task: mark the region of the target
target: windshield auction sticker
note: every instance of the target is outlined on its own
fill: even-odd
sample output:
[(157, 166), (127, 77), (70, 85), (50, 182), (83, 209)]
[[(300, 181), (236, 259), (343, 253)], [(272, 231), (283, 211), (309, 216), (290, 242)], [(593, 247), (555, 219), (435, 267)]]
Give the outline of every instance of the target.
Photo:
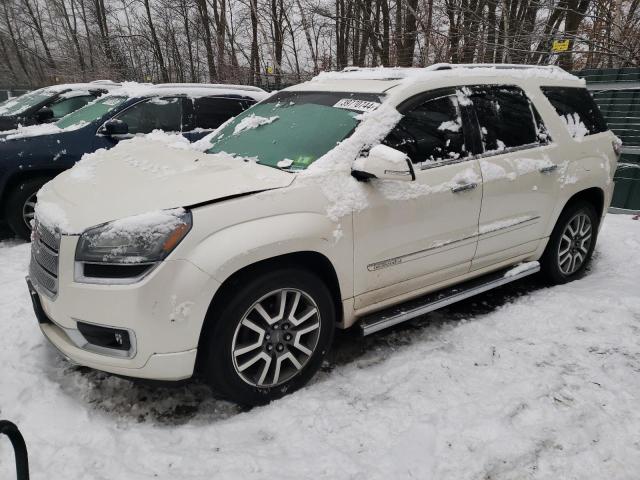
[(351, 110), (362, 112), (370, 112), (375, 110), (379, 107), (380, 103), (376, 102), (367, 101), (354, 99), (345, 98), (339, 100), (333, 107)]

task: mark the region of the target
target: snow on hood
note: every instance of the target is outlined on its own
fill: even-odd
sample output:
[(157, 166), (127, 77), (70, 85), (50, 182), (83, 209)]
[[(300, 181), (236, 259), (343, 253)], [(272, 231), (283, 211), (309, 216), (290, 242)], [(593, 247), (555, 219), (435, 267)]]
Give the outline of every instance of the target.
[(84, 121), (69, 126), (65, 128), (60, 128), (54, 123), (48, 123), (25, 126), (20, 126), (16, 129), (4, 131), (0, 137), (0, 142), (15, 139), (48, 135), (57, 134), (77, 130), (89, 124)]
[(159, 210), (185, 207), (232, 196), (285, 187), (291, 184), (296, 175), (225, 154), (206, 154), (193, 149), (182, 136), (157, 133), (123, 142), (109, 151), (102, 149), (87, 155), (71, 169), (63, 173), (44, 186), (38, 194), (36, 214), (39, 221), (64, 233), (77, 234), (88, 228), (105, 222)]

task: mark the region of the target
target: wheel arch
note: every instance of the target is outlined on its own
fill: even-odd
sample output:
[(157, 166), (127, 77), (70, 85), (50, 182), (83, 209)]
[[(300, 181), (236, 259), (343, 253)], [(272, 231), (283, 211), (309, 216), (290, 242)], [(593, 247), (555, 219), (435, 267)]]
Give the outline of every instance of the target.
[(605, 194), (604, 190), (598, 187), (591, 187), (577, 192), (568, 199), (560, 213), (560, 215), (571, 205), (581, 201), (584, 201), (591, 204), (596, 209), (597, 217), (600, 220), (604, 214)]
[(316, 251), (307, 250), (294, 252), (267, 258), (245, 266), (228, 276), (216, 291), (209, 305), (201, 330), (198, 345), (198, 355), (196, 361), (196, 372), (200, 371), (201, 354), (204, 350), (202, 345), (208, 330), (212, 329), (215, 324), (215, 312), (224, 302), (235, 291), (246, 277), (259, 275), (280, 268), (301, 268), (318, 275), (328, 288), (330, 292), (335, 308), (337, 325), (341, 323), (344, 317), (341, 291), (337, 273), (331, 261), (323, 254)]
[[(48, 168), (39, 168), (35, 169), (31, 169), (15, 171), (9, 174), (2, 185), (0, 185), (0, 205), (5, 205), (8, 197), (15, 187), (20, 183), (24, 181), (36, 178), (53, 178), (67, 169), (58, 168), (54, 169)], [(4, 219), (4, 209), (1, 210), (0, 214)]]

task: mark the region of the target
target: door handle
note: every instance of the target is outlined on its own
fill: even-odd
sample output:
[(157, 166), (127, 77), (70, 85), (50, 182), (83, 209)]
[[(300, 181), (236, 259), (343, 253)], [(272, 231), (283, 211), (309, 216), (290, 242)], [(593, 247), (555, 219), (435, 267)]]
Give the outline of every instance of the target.
[(458, 193), (474, 189), (479, 185), (476, 183), (468, 183), (466, 184), (460, 184), (455, 186), (450, 189), (454, 193)]
[(558, 165), (554, 164), (540, 168), (539, 171), (539, 172), (544, 174), (553, 172), (554, 171), (558, 169)]

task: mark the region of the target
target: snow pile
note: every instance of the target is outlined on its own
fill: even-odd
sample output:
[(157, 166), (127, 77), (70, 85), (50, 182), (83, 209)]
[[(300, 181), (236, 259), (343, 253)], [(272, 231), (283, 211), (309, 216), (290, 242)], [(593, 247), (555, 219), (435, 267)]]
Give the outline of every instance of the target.
[(20, 126), (16, 129), (4, 131), (0, 137), (0, 141), (4, 141), (21, 138), (32, 137), (55, 134), (77, 130), (87, 125), (87, 122), (82, 121), (64, 128), (60, 128), (54, 123), (49, 123), (26, 126)]
[(504, 275), (505, 278), (509, 278), (518, 275), (531, 269), (535, 266), (539, 266), (539, 261), (532, 261), (530, 262), (524, 262), (514, 267), (507, 271)]
[[(168, 170), (166, 166), (162, 166), (153, 158), (149, 158), (142, 155), (134, 155), (133, 153), (138, 151), (139, 146), (148, 145), (148, 142), (158, 142), (163, 144), (167, 147), (182, 150), (193, 150), (193, 145), (182, 134), (164, 132), (160, 130), (155, 130), (145, 135), (139, 135), (125, 142), (121, 142), (111, 149), (99, 149), (94, 152), (86, 154), (69, 170), (68, 177), (78, 182), (85, 182), (94, 180), (96, 167), (103, 162), (119, 155), (126, 159), (129, 165), (148, 171), (155, 175), (168, 175), (176, 172), (173, 170)], [(196, 168), (196, 166), (185, 164), (184, 168)]]
[(444, 122), (439, 125), (438, 130), (440, 131), (444, 131), (457, 132), (461, 129), (461, 124), (457, 121), (450, 120)]
[(147, 83), (129, 82), (122, 82), (121, 86), (117, 89), (111, 90), (110, 94), (121, 96), (126, 96), (132, 98), (136, 97), (159, 96), (185, 96), (191, 99), (212, 96), (239, 95), (252, 98), (258, 102), (268, 96), (266, 92), (257, 88), (233, 85), (213, 84), (162, 84), (156, 85)]
[[(574, 283), (548, 288), (530, 278), (476, 297), (396, 329), (363, 338), (340, 334), (325, 369), (303, 390), (267, 406), (247, 411), (215, 398), (208, 388), (198, 383), (166, 388), (130, 381), (71, 365), (45, 340), (39, 330), (24, 281), (30, 246), (12, 241), (0, 243), (0, 321), (3, 326), (0, 354), (0, 417), (16, 422), (26, 438), (33, 478), (152, 480), (157, 479), (317, 479), (321, 480), (396, 479), (634, 479), (640, 469), (640, 363), (638, 273), (640, 269), (640, 223), (629, 216), (608, 216), (601, 232), (595, 258), (588, 275)], [(15, 479), (12, 449), (8, 441), (0, 441), (0, 479)], [(178, 299), (175, 309), (184, 311)]]
[(577, 113), (574, 113), (561, 116), (570, 134), (573, 138), (580, 139), (589, 134), (589, 132)]
[(507, 172), (506, 169), (499, 165), (490, 161), (481, 161), (480, 164), (482, 172), (483, 181), (488, 182), (497, 180), (505, 178), (512, 181), (517, 178), (517, 174), (514, 172)]
[[(35, 207), (35, 215), (39, 223), (41, 224), (51, 231), (66, 232), (70, 229), (68, 218), (64, 210), (56, 203), (45, 201), (38, 201)], [(46, 183), (42, 188), (41, 191), (48, 188)]]
[(584, 85), (585, 81), (557, 67), (533, 66), (526, 68), (519, 66), (512, 68), (498, 67), (489, 65), (468, 67), (464, 65), (452, 65), (447, 69), (437, 69), (440, 65), (434, 65), (424, 68), (402, 68), (394, 67), (352, 68), (342, 71), (322, 72), (310, 81), (315, 82), (346, 80), (388, 80), (415, 81), (432, 80), (446, 75), (458, 78), (471, 76), (476, 77), (511, 77), (524, 79), (533, 78), (548, 80), (573, 80)]
[(233, 135), (237, 135), (245, 131), (254, 129), (264, 125), (270, 124), (279, 119), (279, 116), (264, 117), (252, 114), (243, 118), (234, 128)]
[(276, 164), (278, 168), (285, 169), (289, 168), (294, 163), (293, 160), (287, 158), (279, 161)]
[(80, 90), (71, 90), (63, 93), (59, 95), (59, 98), (67, 99), (72, 98), (83, 96), (88, 96), (92, 93), (88, 90), (78, 89)]

